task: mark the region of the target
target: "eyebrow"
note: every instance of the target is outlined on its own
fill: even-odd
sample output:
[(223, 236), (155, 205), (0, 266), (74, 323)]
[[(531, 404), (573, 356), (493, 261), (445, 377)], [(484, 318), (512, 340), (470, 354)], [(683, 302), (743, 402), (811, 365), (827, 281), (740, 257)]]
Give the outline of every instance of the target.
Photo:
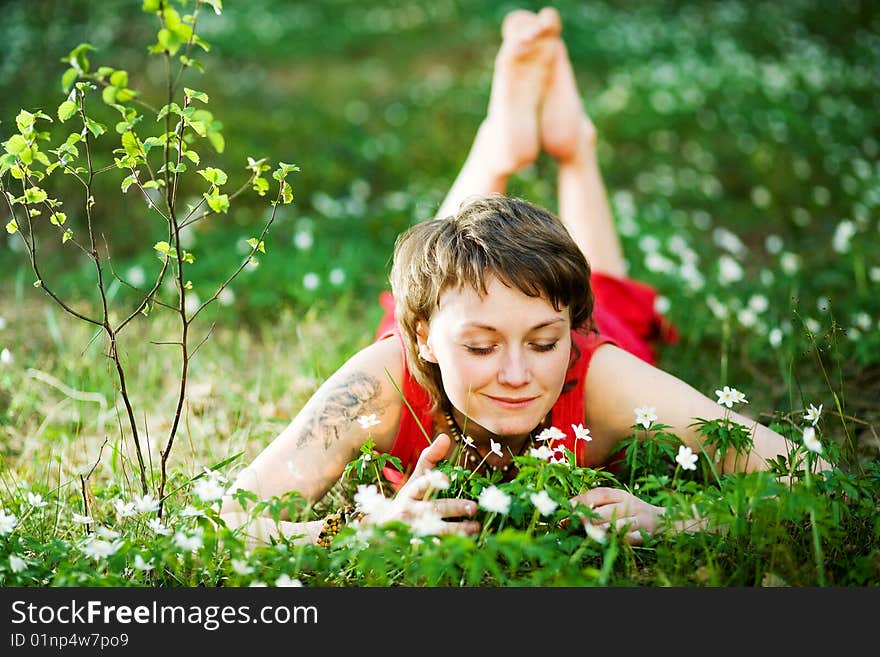
[[(499, 332), (499, 329), (493, 326), (476, 322), (467, 322), (461, 327), (464, 329), (480, 329), (488, 331)], [(530, 328), (527, 332), (532, 332), (555, 324), (564, 322), (565, 318), (558, 317), (538, 324)]]

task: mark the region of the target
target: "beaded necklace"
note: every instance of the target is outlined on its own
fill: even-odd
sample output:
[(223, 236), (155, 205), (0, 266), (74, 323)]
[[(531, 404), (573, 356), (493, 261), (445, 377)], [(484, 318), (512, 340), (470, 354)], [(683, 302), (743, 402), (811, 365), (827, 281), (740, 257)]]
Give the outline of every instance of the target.
[[(504, 476), (508, 476), (512, 469), (515, 470), (513, 463), (507, 463), (500, 467), (495, 465), (490, 464), (487, 460), (488, 455), (481, 455), (471, 438), (467, 437), (458, 425), (450, 411), (446, 410), (444, 416), (452, 438), (457, 445), (460, 445), (467, 455), (468, 462), (472, 467), (481, 463), (496, 471), (500, 471)], [(515, 456), (520, 456), (526, 453), (527, 449), (534, 443), (535, 432), (542, 427), (539, 425), (536, 429), (531, 432), (523, 443)]]

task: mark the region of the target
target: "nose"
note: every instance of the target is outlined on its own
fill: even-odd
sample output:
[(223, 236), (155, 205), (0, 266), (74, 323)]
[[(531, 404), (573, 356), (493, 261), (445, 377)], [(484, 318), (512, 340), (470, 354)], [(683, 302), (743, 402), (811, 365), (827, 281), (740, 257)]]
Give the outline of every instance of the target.
[(529, 383), (531, 379), (531, 374), (526, 355), (521, 350), (515, 349), (511, 349), (506, 352), (498, 372), (498, 379), (499, 383), (512, 387), (520, 387)]

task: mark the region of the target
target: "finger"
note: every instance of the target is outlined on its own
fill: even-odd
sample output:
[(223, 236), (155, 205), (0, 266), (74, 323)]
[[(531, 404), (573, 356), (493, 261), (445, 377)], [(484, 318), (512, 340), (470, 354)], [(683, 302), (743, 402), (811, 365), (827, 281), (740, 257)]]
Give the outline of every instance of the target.
[(590, 490), (580, 496), (579, 497), (582, 503), (586, 505), (594, 508), (602, 505), (611, 504), (621, 501), (623, 492), (618, 489), (606, 487), (598, 487)]
[[(405, 491), (406, 496), (412, 499), (425, 499), (429, 493), (440, 488), (448, 487), (449, 483), (448, 477), (444, 474), (439, 472), (430, 472), (431, 476), (427, 473), (419, 477), (410, 479)], [(442, 481), (445, 482), (445, 486), (438, 486), (434, 475), (441, 475)]]
[(422, 450), (412, 474), (412, 478), (418, 478), (434, 468), (439, 462), (443, 460), (448, 452), (451, 445), (451, 438), (446, 434), (441, 432), (433, 442)]
[(643, 542), (643, 537), (641, 531), (636, 530), (627, 532), (624, 537), (627, 542), (631, 545), (641, 545)]
[(480, 532), (481, 528), (481, 523), (477, 521), (456, 521), (450, 522), (448, 521), (443, 523), (442, 527), (438, 529), (438, 535), (472, 535)]
[(426, 503), (432, 512), (443, 518), (470, 516), (476, 515), (477, 510), (477, 503), (470, 500), (447, 498), (440, 498)]

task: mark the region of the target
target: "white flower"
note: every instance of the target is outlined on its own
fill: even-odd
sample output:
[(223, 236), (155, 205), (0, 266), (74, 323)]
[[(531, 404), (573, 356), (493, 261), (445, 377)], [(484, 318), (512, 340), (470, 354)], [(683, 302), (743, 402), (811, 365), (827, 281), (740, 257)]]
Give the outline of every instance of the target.
[(501, 449), (500, 443), (495, 441), (490, 438), (490, 452), (495, 454), (499, 457), (503, 457), (503, 453)]
[(100, 524), (96, 529), (96, 534), (99, 538), (112, 541), (121, 537), (121, 533), (117, 530), (111, 529)]
[(815, 429), (812, 425), (803, 429), (803, 438), (804, 446), (809, 450), (817, 454), (821, 454), (823, 449), (820, 440), (817, 438)]
[(772, 347), (776, 348), (780, 346), (782, 342), (783, 337), (783, 333), (781, 329), (775, 326), (770, 332), (768, 337), (770, 343)]
[(465, 444), (470, 447), (474, 447), (476, 445), (475, 444), (472, 438), (467, 435), (462, 435), (462, 439)]
[(298, 579), (292, 578), (287, 574), (283, 574), (277, 578), (275, 582), (275, 587), (301, 587), (303, 586), (302, 582)]
[(394, 500), (387, 498), (378, 491), (376, 485), (370, 485), (359, 485), (354, 496), (354, 500), (358, 510), (368, 515), (372, 516), (377, 524), (383, 524), (395, 511)]
[(135, 555), (133, 567), (137, 570), (144, 571), (148, 571), (153, 569), (154, 567), (152, 560), (150, 562), (146, 562), (140, 554)]
[(201, 535), (198, 533), (189, 536), (181, 532), (176, 532), (173, 538), (174, 544), (183, 551), (191, 551), (198, 550), (203, 547), (203, 541)]
[(584, 526), (587, 536), (593, 540), (601, 544), (605, 543), (607, 539), (606, 531), (600, 527), (592, 524), (591, 522), (587, 522)]
[(443, 532), (445, 523), (440, 516), (435, 513), (422, 513), (410, 523), (412, 533), (418, 536), (436, 535)]
[(18, 573), (26, 569), (28, 565), (26, 561), (20, 557), (16, 555), (10, 555), (9, 561), (10, 567), (13, 573)]
[(558, 505), (549, 495), (544, 489), (539, 492), (530, 494), (530, 500), (542, 516), (543, 515), (551, 515)]
[(147, 523), (149, 527), (152, 531), (158, 535), (166, 536), (171, 534), (171, 529), (164, 526), (159, 518), (152, 518)]
[(547, 441), (559, 439), (564, 439), (567, 435), (555, 426), (550, 427), (540, 432), (536, 438), (536, 440), (541, 441)]
[(816, 426), (820, 417), (824, 405), (820, 403), (818, 408), (811, 404), (810, 404), (807, 412), (804, 416), (805, 421), (811, 422), (812, 426)]
[(499, 489), (495, 486), (489, 486), (482, 490), (478, 498), (478, 503), (480, 507), (490, 512), (506, 514), (509, 510), (511, 501), (511, 497)]
[(581, 424), (576, 425), (572, 424), (571, 427), (575, 434), (575, 440), (582, 440), (588, 442), (592, 441), (592, 438), (590, 434), (590, 430), (586, 428)]
[(726, 286), (743, 278), (743, 270), (740, 264), (733, 258), (727, 254), (723, 254), (718, 258), (719, 270), (719, 274), (718, 278), (719, 282), (722, 286)]
[(121, 498), (114, 500), (114, 505), (118, 517), (123, 518), (130, 517), (136, 514), (135, 505), (132, 501), (127, 503)]
[(683, 445), (681, 445), (675, 458), (676, 462), (685, 470), (696, 470), (696, 463), (698, 459), (698, 455), (694, 453), (691, 448)]
[(217, 477), (209, 477), (198, 480), (193, 487), (193, 492), (198, 498), (204, 502), (212, 502), (222, 498), (225, 492), (225, 487)]
[(232, 559), (231, 561), (231, 565), (235, 573), (241, 576), (245, 576), (250, 574), (254, 572), (254, 568), (252, 567), (244, 560)]
[(364, 415), (357, 418), (357, 421), (363, 429), (368, 429), (381, 423), (378, 419), (375, 413), (367, 415)]
[(734, 403), (748, 403), (744, 395), (739, 391), (728, 386), (724, 386), (722, 390), (716, 390), (715, 393), (719, 399), (716, 402), (731, 409)]
[(94, 523), (93, 518), (87, 515), (81, 515), (73, 512), (72, 517), (72, 522), (79, 524), (90, 524)]
[(313, 272), (309, 272), (304, 275), (303, 280), (303, 287), (308, 290), (313, 290), (317, 289), (320, 284), (320, 279), (319, 275)]
[(113, 542), (101, 539), (91, 539), (83, 545), (82, 550), (84, 554), (97, 560), (105, 559), (115, 553), (122, 544), (119, 542)]
[(553, 451), (546, 445), (542, 445), (538, 448), (531, 448), (529, 452), (530, 456), (545, 460), (549, 460), (553, 455)]
[(136, 496), (133, 503), (136, 511), (139, 513), (148, 513), (159, 510), (159, 502), (153, 498), (149, 493), (143, 496)]
[(638, 407), (633, 410), (636, 416), (635, 420), (635, 424), (641, 424), (646, 430), (650, 427), (652, 423), (658, 420), (655, 407)]
[(0, 507), (0, 536), (4, 536), (11, 533), (17, 524), (18, 518), (13, 514), (8, 514)]
[(37, 508), (41, 508), (47, 506), (48, 502), (45, 501), (40, 494), (36, 494), (28, 492), (27, 496), (28, 502), (32, 507)]
[(5, 319), (1, 316), (0, 317), (0, 330), (2, 330), (6, 328), (7, 323)]
[(343, 269), (339, 268), (333, 268), (329, 273), (329, 278), (331, 285), (338, 286), (343, 284), (345, 280), (345, 273)]
[(364, 453), (361, 458), (365, 462), (370, 462), (372, 459), (372, 454), (370, 453)]
[(143, 267), (136, 265), (128, 269), (125, 275), (126, 280), (133, 286), (138, 287), (144, 284), (146, 280), (146, 275)]
[(423, 477), (429, 488), (440, 490), (444, 490), (449, 487), (449, 483), (445, 473), (435, 469), (427, 472)]
[(249, 584), (249, 587), (264, 587), (268, 586), (264, 583), (259, 581), (254, 581)]
[(294, 239), (294, 243), (297, 248), (301, 250), (308, 250), (312, 246), (314, 241), (312, 233), (306, 230), (300, 230), (295, 233)]
[(14, 359), (12, 354), (8, 348), (3, 348), (0, 352), (0, 364), (9, 365), (13, 363)]

